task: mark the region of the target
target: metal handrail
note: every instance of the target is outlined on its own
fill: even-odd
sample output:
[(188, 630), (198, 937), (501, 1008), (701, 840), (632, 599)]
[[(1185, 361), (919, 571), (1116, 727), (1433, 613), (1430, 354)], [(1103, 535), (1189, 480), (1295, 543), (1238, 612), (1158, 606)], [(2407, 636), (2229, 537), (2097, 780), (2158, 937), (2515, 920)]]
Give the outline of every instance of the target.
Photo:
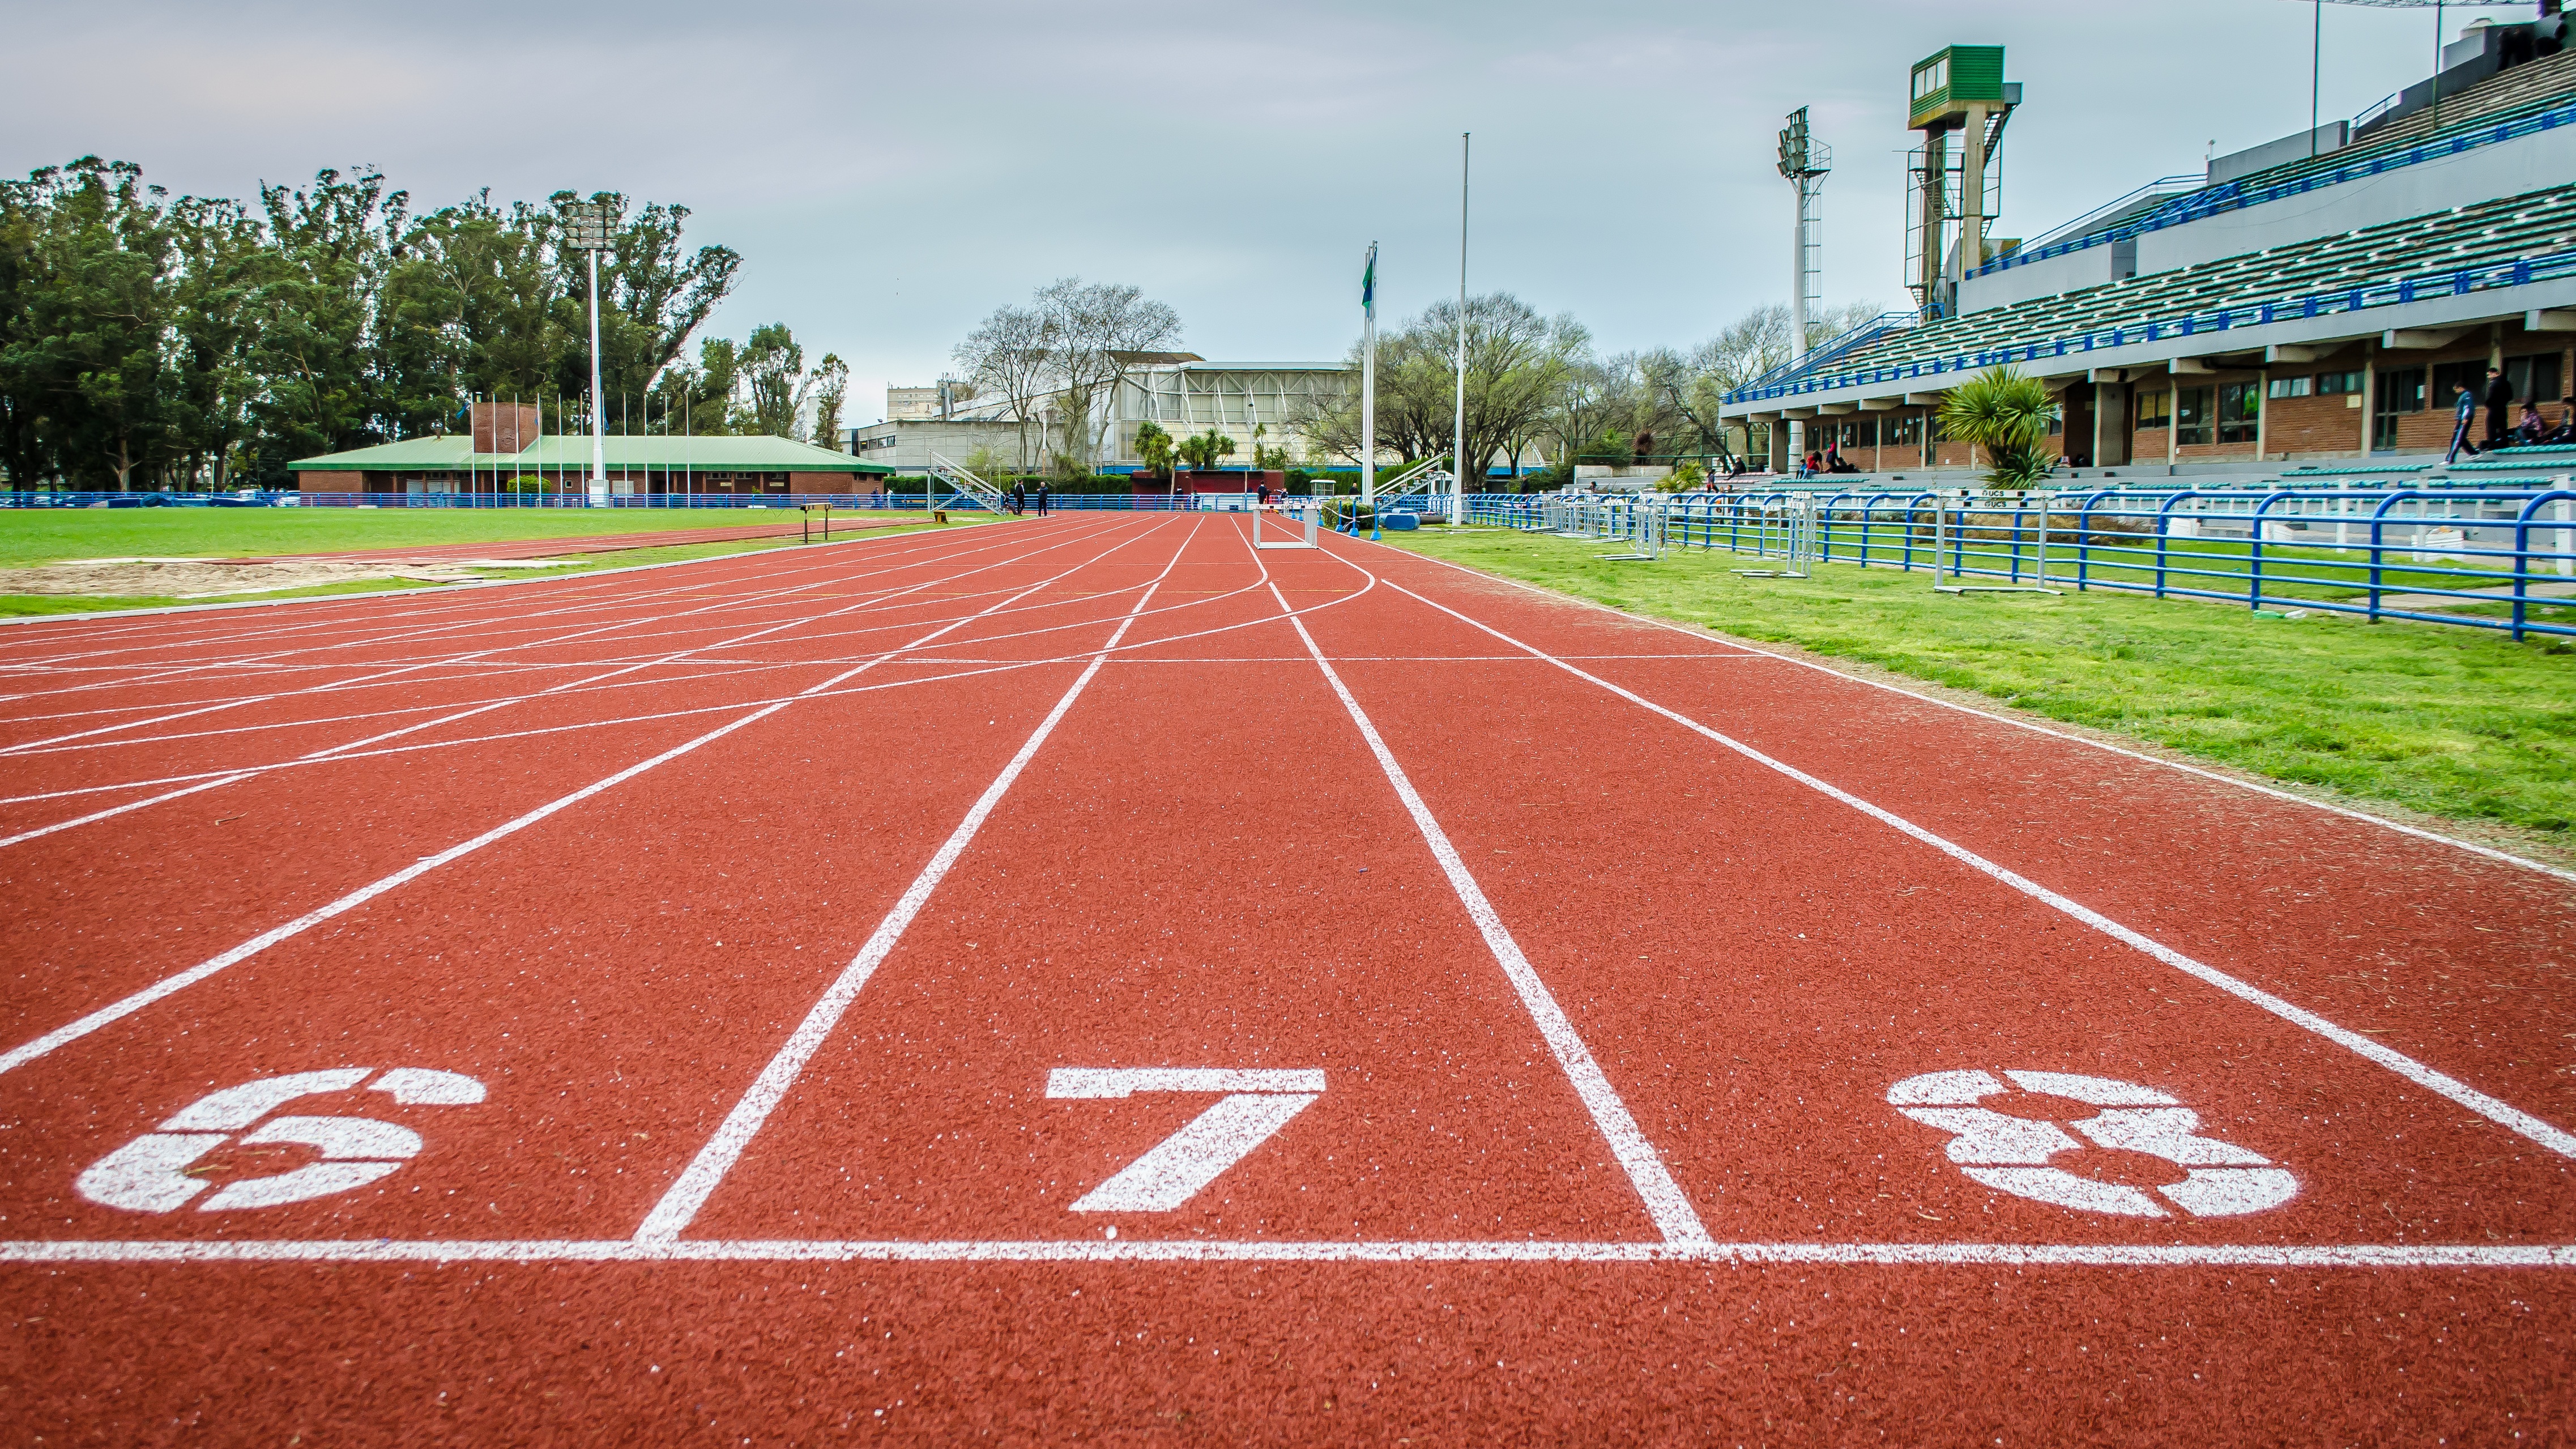
[(2487, 290), (2576, 277), (2576, 249), (2472, 267), (2430, 272), (2382, 283), (2185, 314), (2180, 317), (2097, 328), (2029, 344), (2011, 344), (1827, 377), (1806, 377), (1764, 388), (1743, 388), (1725, 395), (1726, 403), (1756, 401), (2062, 357), (2232, 329), (2350, 313)]
[(1578, 495), (1476, 495), (1469, 501), (1471, 521), (1586, 538), (1610, 535), (1630, 508), (1658, 509), (1673, 544), (1762, 556), (1774, 553), (1790, 499), (1811, 499), (1816, 561), (2024, 581), (2036, 556), (2048, 558), (2046, 583), (2164, 598), (2228, 602), (2261, 612), (2291, 608), (2532, 634), (2576, 636), (2576, 478), (2561, 478), (2552, 486), (2528, 489), (2349, 488), (2177, 489), (2102, 487), (2064, 493), (1990, 494), (1940, 506), (1956, 509), (1956, 526), (1935, 536), (1936, 494), (1926, 490), (1700, 493), (1636, 500)]

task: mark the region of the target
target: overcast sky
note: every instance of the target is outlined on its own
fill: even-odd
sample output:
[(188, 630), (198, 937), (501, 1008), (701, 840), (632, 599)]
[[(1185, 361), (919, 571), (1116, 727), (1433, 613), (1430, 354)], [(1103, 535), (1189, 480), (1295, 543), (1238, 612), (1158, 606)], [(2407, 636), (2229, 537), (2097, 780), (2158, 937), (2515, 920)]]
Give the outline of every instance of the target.
[[(426, 211), (487, 186), (502, 200), (597, 188), (690, 206), (689, 237), (744, 254), (741, 285), (712, 325), (731, 336), (775, 319), (852, 364), (854, 422), (880, 415), (883, 385), (935, 378), (955, 341), (991, 309), (1061, 275), (1134, 283), (1180, 310), (1189, 349), (1219, 360), (1336, 358), (1355, 336), (1358, 256), (1372, 238), (1382, 243), (1382, 313), (1404, 314), (1457, 288), (1458, 133), (1475, 134), (1471, 285), (1581, 317), (1606, 351), (1693, 342), (1788, 289), (1788, 187), (1773, 172), (1774, 131), (1802, 103), (1837, 157), (1824, 199), (1826, 300), (1901, 302), (1903, 109), (1910, 63), (1948, 43), (2001, 43), (2026, 99), (2004, 142), (2004, 236), (2032, 236), (2140, 183), (2307, 126), (2312, 6), (2290, 0), (2167, 0), (2141, 5), (1952, 0), (1938, 5), (1271, 0), (1262, 5), (991, 3), (364, 3), (0, 0), (12, 54), (0, 101), (0, 167), (17, 174), (91, 153), (135, 162), (173, 191), (238, 196), (330, 166), (378, 165)], [(2346, 116), (2430, 72), (2431, 14), (2325, 6), (2322, 115)]]

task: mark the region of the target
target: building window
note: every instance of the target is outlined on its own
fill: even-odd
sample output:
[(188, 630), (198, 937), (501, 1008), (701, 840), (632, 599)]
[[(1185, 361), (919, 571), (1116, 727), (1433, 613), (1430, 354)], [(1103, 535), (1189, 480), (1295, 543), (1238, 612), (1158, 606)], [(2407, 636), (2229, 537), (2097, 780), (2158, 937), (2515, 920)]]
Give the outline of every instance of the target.
[(2362, 391), (2363, 374), (2359, 370), (2322, 373), (2315, 376), (2314, 391), (2316, 395), (2323, 396), (2356, 394)]
[(2303, 375), (2298, 377), (2274, 378), (2269, 382), (2266, 394), (2270, 399), (2284, 399), (2310, 396), (2315, 388), (2316, 379)]
[(2223, 384), (2218, 390), (2217, 436), (2220, 443), (2254, 442), (2258, 440), (2263, 389), (2259, 383)]
[(2137, 419), (2136, 426), (2138, 430), (2161, 430), (2170, 426), (2170, 392), (2159, 389), (2150, 391), (2142, 390), (2136, 394)]
[(2378, 371), (2371, 446), (2378, 451), (2397, 447), (2399, 419), (2402, 415), (2424, 411), (2426, 403), (2426, 369), (2419, 367), (2383, 368)]
[(2174, 423), (2177, 445), (2193, 445), (2208, 444), (2214, 440), (2214, 430), (2211, 415), (2211, 388), (2203, 387), (2174, 389)]
[(2556, 400), (2561, 396), (2558, 385), (2560, 354), (2554, 352), (2505, 359), (2504, 373), (2517, 401), (2537, 404)]
[(2456, 406), (2457, 390), (2464, 388), (2479, 405), (2483, 406), (2486, 387), (2484, 360), (2436, 364), (2432, 373), (2432, 392), (2428, 404), (2435, 408), (2446, 409)]

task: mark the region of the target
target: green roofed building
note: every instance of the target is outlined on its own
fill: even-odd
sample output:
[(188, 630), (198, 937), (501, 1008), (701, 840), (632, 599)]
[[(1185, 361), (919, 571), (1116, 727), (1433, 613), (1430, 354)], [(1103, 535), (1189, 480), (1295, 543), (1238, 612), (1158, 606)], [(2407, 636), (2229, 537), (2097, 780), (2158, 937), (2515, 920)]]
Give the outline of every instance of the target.
[[(592, 441), (588, 435), (536, 434), (533, 408), (514, 420), (508, 406), (476, 405), (472, 433), (419, 438), (290, 462), (301, 492), (381, 495), (520, 494), (580, 495), (587, 487)], [(604, 440), (606, 473), (612, 497), (681, 495), (752, 496), (844, 495), (876, 491), (893, 468), (844, 453), (774, 436), (609, 437)]]

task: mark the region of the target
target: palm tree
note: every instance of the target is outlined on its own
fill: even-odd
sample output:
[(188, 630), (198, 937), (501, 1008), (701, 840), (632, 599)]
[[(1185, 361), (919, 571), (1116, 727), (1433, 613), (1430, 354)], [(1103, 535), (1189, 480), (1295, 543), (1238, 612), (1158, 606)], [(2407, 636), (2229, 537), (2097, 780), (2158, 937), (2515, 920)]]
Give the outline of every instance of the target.
[(1988, 462), (1985, 480), (1992, 489), (2019, 492), (2047, 478), (2053, 464), (2048, 448), (2049, 426), (2058, 417), (2058, 408), (2041, 379), (2022, 374), (2007, 366), (1998, 366), (1981, 373), (1948, 392), (1939, 414), (1945, 433), (1983, 448)]

